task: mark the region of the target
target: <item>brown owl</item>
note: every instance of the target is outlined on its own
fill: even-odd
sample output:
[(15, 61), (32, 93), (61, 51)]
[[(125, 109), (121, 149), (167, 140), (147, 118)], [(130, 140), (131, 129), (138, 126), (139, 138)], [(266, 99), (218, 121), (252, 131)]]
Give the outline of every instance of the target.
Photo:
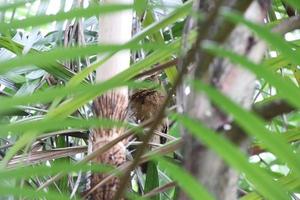
[[(164, 91), (159, 89), (153, 89), (149, 88), (151, 89), (139, 89), (135, 91), (133, 91), (133, 93), (130, 97), (130, 109), (132, 114), (131, 114), (133, 118), (136, 123), (141, 123), (145, 121), (149, 120), (154, 117), (161, 107), (164, 101), (166, 96)], [(166, 138), (156, 135), (152, 137), (151, 143), (161, 144), (166, 142)], [(162, 124), (158, 127), (157, 131), (164, 133), (167, 133), (167, 124), (165, 119)], [(148, 78), (147, 77), (146, 81), (152, 81), (158, 83), (158, 79), (157, 76), (152, 76)]]

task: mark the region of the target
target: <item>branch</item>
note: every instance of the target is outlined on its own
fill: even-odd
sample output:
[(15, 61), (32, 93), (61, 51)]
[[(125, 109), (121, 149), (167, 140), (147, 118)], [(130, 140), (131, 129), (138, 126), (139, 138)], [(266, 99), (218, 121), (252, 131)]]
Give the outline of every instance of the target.
[(149, 70), (143, 72), (139, 74), (138, 74), (131, 79), (136, 79), (149, 75), (151, 75), (159, 71), (161, 71), (165, 69), (169, 68), (177, 64), (178, 59), (176, 58), (172, 60), (165, 63), (160, 64)]
[(295, 110), (295, 108), (290, 105), (286, 102), (281, 100), (274, 100), (274, 101), (262, 105), (258, 105), (253, 107), (253, 111), (264, 119), (268, 121), (272, 120), (273, 118), (283, 114), (291, 112)]
[[(289, 113), (295, 110), (295, 108), (291, 106), (284, 101), (280, 100), (276, 100), (259, 106), (254, 106), (253, 109), (252, 109), (254, 113), (258, 115), (262, 118), (267, 121), (270, 121), (274, 118), (283, 114)], [(233, 123), (231, 129), (225, 133), (231, 140), (233, 142), (236, 144), (240, 144), (242, 143), (248, 138), (246, 133), (235, 123)], [(254, 148), (249, 149), (250, 154), (253, 154), (262, 152), (263, 150), (256, 147), (252, 147)]]
[(283, 21), (278, 25), (274, 28), (272, 30), (273, 32), (278, 33), (283, 35), (284, 34), (292, 31), (296, 29), (300, 29), (300, 16), (296, 16), (289, 18)]
[(291, 17), (296, 15), (295, 9), (286, 3), (282, 1), (282, 3), (286, 11), (288, 16)]
[[(205, 147), (193, 137), (191, 135), (185, 134), (186, 145), (184, 150), (185, 164), (186, 169), (204, 185), (211, 192), (219, 199), (228, 200), (236, 199), (237, 193), (236, 194), (239, 174), (224, 162), (221, 158), (217, 158), (215, 153), (210, 149)], [(203, 53), (195, 55), (195, 67), (196, 65), (195, 77), (207, 83), (214, 85), (225, 95), (230, 97), (245, 107), (249, 107), (252, 103), (251, 96), (254, 89), (254, 84), (255, 78), (253, 74), (240, 68), (224, 59), (220, 58), (216, 59), (207, 56)], [(229, 26), (227, 21), (220, 20), (214, 27), (207, 39), (219, 44), (223, 44), (228, 48), (235, 52), (246, 56), (255, 62), (259, 62), (264, 55), (265, 45), (254, 37), (252, 32), (244, 27), (239, 26), (232, 32), (232, 24)], [(192, 117), (200, 119), (208, 128), (215, 129), (225, 124), (223, 123), (230, 123), (231, 119), (227, 118), (216, 109), (215, 105), (212, 104), (205, 94), (192, 92), (189, 96), (190, 100), (187, 104), (187, 110)], [(246, 18), (256, 22), (263, 22), (266, 12), (266, 8), (254, 1), (249, 8), (248, 5), (253, 1), (235, 1), (242, 6), (238, 9), (230, 6), (231, 10), (238, 10), (243, 13)], [(224, 38), (223, 34), (230, 35), (226, 43), (214, 39)], [(183, 192), (180, 199), (184, 200), (188, 198)], [(189, 157), (196, 157), (202, 159), (190, 160)], [(226, 0), (225, 2), (230, 5), (233, 1)], [(239, 143), (239, 147), (244, 147), (244, 143)], [(240, 136), (237, 133), (237, 137), (233, 137), (234, 140)], [(250, 41), (255, 40), (255, 43)], [(227, 33), (228, 29), (230, 34)], [(225, 27), (219, 28), (225, 25)]]
[(149, 198), (161, 193), (162, 193), (176, 186), (176, 182), (170, 182), (160, 187), (155, 188), (149, 192), (144, 195), (143, 194), (143, 198)]

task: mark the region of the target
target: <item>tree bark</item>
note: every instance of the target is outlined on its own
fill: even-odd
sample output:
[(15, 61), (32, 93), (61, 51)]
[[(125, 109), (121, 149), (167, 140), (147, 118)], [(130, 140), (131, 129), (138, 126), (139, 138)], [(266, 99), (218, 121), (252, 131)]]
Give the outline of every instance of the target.
[[(217, 199), (228, 200), (238, 199), (238, 184), (239, 174), (231, 168), (213, 152), (198, 142), (189, 134), (185, 133), (183, 137), (185, 144), (183, 148), (184, 160), (185, 168), (205, 186)], [(220, 91), (245, 108), (250, 108), (252, 103), (252, 99), (255, 87), (255, 76), (248, 71), (237, 66), (225, 59), (217, 58), (211, 62), (207, 71), (203, 71), (196, 69), (194, 73), (195, 78), (200, 78), (204, 81), (217, 87)], [(210, 128), (216, 130), (220, 130), (226, 125), (231, 123), (232, 119), (219, 111), (215, 106), (211, 104), (208, 98), (204, 94), (193, 91), (187, 98), (187, 104), (184, 110), (191, 116), (199, 119)], [(252, 34), (249, 30), (241, 26), (237, 26), (233, 31), (225, 43), (225, 46), (236, 53), (244, 55), (254, 62), (260, 62), (264, 55), (266, 49), (266, 45)], [(250, 20), (258, 23), (262, 23), (266, 15), (267, 9), (265, 2), (254, 1), (245, 13), (245, 17)], [(244, 137), (234, 137), (228, 138), (242, 148), (242, 150), (246, 150), (248, 140)], [(213, 1), (203, 1), (199, 1), (207, 10), (214, 5)], [(201, 59), (195, 54), (195, 59), (192, 65), (201, 68)], [(186, 195), (181, 192), (180, 199), (188, 199)], [(228, 0), (224, 2), (229, 6), (232, 1)], [(215, 32), (220, 31), (217, 26), (213, 28)]]
[[(99, 20), (99, 43), (104, 44), (123, 44), (131, 38), (132, 24), (132, 11), (122, 11), (120, 12), (101, 16)], [(121, 87), (123, 88), (118, 88), (103, 95), (94, 100), (93, 105), (94, 112), (97, 117), (122, 121), (126, 118), (128, 103), (128, 87)], [(124, 50), (117, 53), (96, 70), (96, 82), (101, 82), (110, 78), (128, 68), (130, 64), (130, 50)], [(113, 128), (111, 129), (95, 129), (91, 135), (89, 145), (90, 151), (93, 151), (113, 140), (125, 132), (123, 128)], [(100, 155), (92, 161), (96, 163), (112, 165), (117, 167), (126, 161), (126, 151), (124, 143), (120, 142), (105, 153)], [(112, 200), (119, 186), (119, 178), (115, 177), (95, 190), (90, 197), (94, 200)], [(105, 176), (105, 174), (91, 174), (91, 188), (95, 187)], [(102, 0), (101, 3), (105, 4), (116, 3), (132, 3), (132, 0)]]

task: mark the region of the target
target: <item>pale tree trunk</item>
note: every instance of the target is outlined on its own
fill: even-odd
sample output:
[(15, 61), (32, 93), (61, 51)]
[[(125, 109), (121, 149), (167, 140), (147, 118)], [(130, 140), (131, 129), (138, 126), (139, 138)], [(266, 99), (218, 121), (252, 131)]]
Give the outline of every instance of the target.
[[(104, 44), (124, 44), (131, 38), (132, 24), (132, 11), (127, 10), (116, 13), (101, 16), (99, 20), (99, 43)], [(94, 100), (93, 104), (93, 108), (96, 115), (101, 118), (105, 118), (122, 121), (125, 120), (128, 106), (128, 87), (121, 87), (123, 88), (118, 88), (103, 95)], [(130, 50), (123, 50), (112, 57), (100, 67), (96, 71), (96, 82), (102, 82), (127, 69), (130, 64)], [(124, 143), (120, 142), (105, 153), (98, 156), (92, 161), (101, 164), (107, 164), (115, 166), (118, 166), (124, 163), (126, 159), (126, 151)], [(110, 129), (95, 129), (90, 137), (90, 149), (93, 151), (106, 144), (124, 133), (124, 129), (116, 128)], [(112, 200), (119, 186), (119, 179), (115, 177), (100, 187), (99, 187), (92, 193), (91, 198), (95, 200)], [(95, 187), (105, 176), (105, 174), (92, 174), (91, 179), (91, 188)], [(132, 3), (132, 0), (101, 0), (100, 4), (123, 3)], [(99, 59), (103, 58), (100, 54)]]
[[(185, 143), (183, 150), (185, 160), (184, 164), (187, 170), (203, 184), (217, 199), (228, 200), (233, 200), (238, 199), (238, 184), (239, 174), (231, 168), (213, 152), (194, 139), (190, 134), (187, 133), (183, 136)], [(213, 60), (209, 66), (208, 70), (202, 74), (196, 73), (200, 71), (196, 69), (194, 73), (195, 78), (200, 78), (204, 81), (217, 87), (220, 91), (245, 108), (250, 108), (252, 103), (253, 95), (255, 87), (255, 76), (248, 71), (237, 66), (224, 59), (217, 58)], [(207, 126), (215, 130), (221, 130), (226, 124), (230, 124), (232, 120), (219, 111), (215, 106), (211, 104), (208, 98), (203, 94), (193, 91), (187, 98), (187, 103), (184, 109), (191, 117), (198, 118)], [(266, 50), (265, 44), (257, 38), (245, 27), (238, 26), (233, 30), (225, 43), (227, 48), (237, 53), (245, 56), (254, 62), (260, 62), (264, 55)], [(266, 15), (267, 10), (266, 1), (253, 1), (245, 13), (245, 17), (250, 20), (258, 23), (262, 23)], [(248, 140), (244, 137), (238, 137), (237, 135), (233, 136), (228, 136), (229, 139), (241, 147), (242, 150), (246, 150)], [(209, 0), (199, 0), (206, 9), (215, 6), (214, 1)], [(196, 56), (192, 65), (202, 68), (201, 59)], [(179, 199), (188, 199), (182, 192)], [(224, 0), (229, 6), (234, 0)], [(213, 31), (219, 31), (214, 26)]]

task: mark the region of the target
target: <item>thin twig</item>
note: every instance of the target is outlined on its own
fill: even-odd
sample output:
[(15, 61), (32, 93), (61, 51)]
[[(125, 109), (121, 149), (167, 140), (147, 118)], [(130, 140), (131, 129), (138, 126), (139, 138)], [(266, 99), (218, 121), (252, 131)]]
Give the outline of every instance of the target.
[(81, 170), (78, 174), (78, 176), (74, 186), (72, 192), (70, 196), (70, 200), (71, 199), (75, 196), (77, 190), (78, 190), (81, 178), (82, 174)]
[(170, 189), (171, 188), (176, 186), (176, 182), (170, 182), (160, 187), (155, 188), (141, 197), (146, 198), (152, 197), (156, 195), (164, 192)]
[(28, 154), (25, 154), (18, 156), (13, 157), (9, 162), (7, 167), (10, 168), (21, 166), (30, 165), (44, 161), (54, 159), (56, 159), (73, 155), (80, 153), (83, 153), (87, 151), (87, 146), (79, 146), (77, 147), (72, 147), (60, 148), (49, 150), (33, 152), (29, 152)]
[(174, 59), (165, 63), (160, 64), (149, 70), (143, 72), (133, 77), (133, 79), (138, 79), (148, 75), (151, 75), (157, 72), (171, 67), (177, 64), (177, 58)]

